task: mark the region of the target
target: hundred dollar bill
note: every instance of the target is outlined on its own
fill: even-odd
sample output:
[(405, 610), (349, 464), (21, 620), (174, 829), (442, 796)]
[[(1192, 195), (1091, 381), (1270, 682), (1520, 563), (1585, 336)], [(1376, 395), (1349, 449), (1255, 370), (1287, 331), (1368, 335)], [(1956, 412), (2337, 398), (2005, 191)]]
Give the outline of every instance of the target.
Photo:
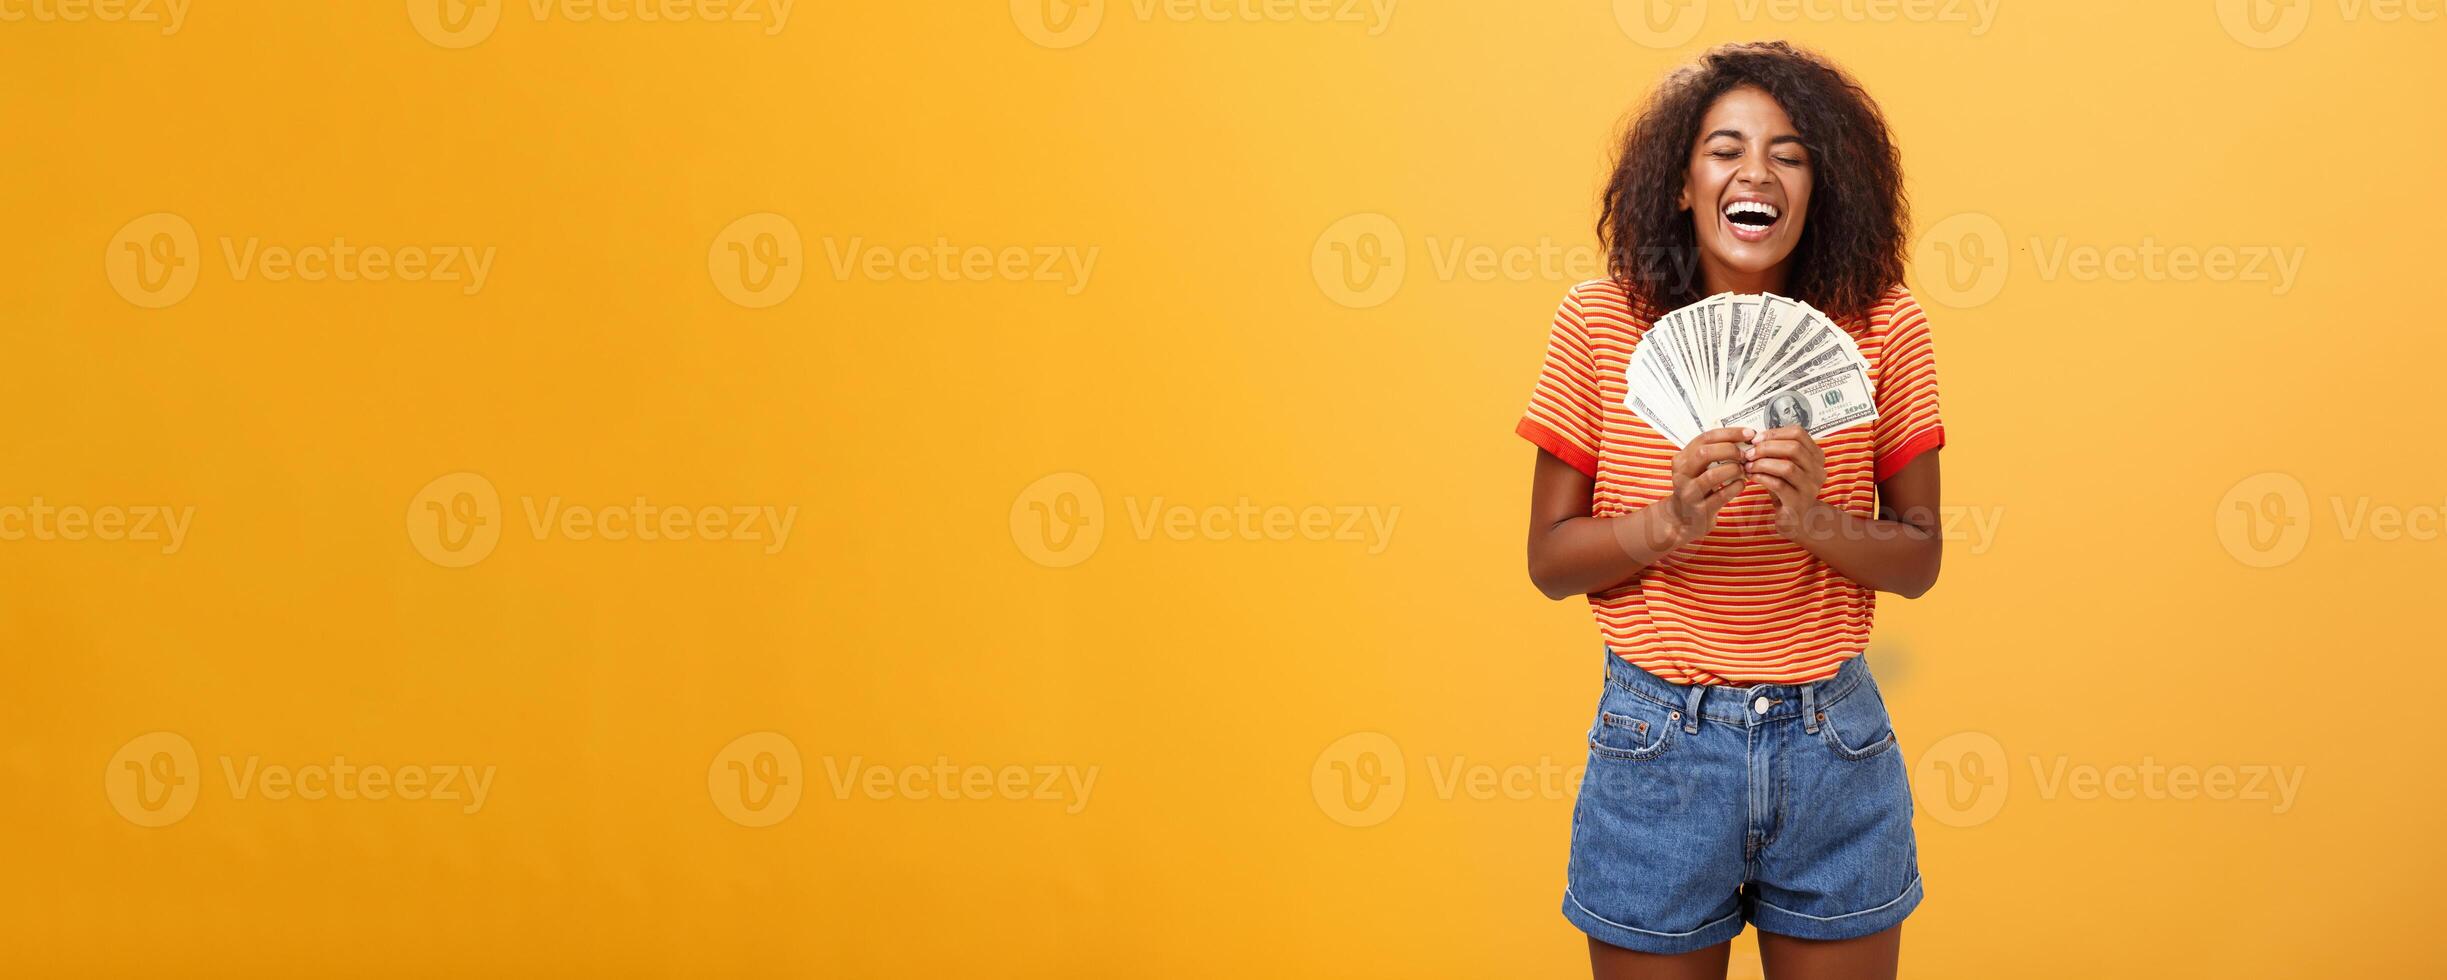
[(1712, 414), (1721, 406), (1722, 391), (1718, 380), (1723, 375), (1722, 352), (1723, 319), (1721, 299), (1711, 297), (1687, 308), (1691, 314), (1685, 323), (1688, 330), (1685, 339), (1695, 358), (1702, 383), (1693, 393), (1702, 399), (1698, 403), (1702, 416)]
[(1672, 444), (1678, 447), (1687, 444), (1697, 431), (1698, 420), (1693, 416), (1660, 366), (1660, 359), (1652, 354), (1648, 356), (1635, 356), (1629, 368), (1625, 405)]
[(1700, 393), (1700, 379), (1705, 377), (1695, 359), (1688, 340), (1691, 335), (1688, 308), (1669, 317), (1642, 340), (1643, 347), (1653, 343), (1656, 347), (1658, 373), (1666, 381), (1673, 400), (1683, 407), (1693, 421), (1692, 436), (1704, 427), (1706, 402)]
[(1743, 368), (1735, 381), (1737, 400), (1754, 389), (1754, 381), (1758, 373), (1765, 367), (1770, 355), (1781, 345), (1791, 329), (1798, 308), (1789, 299), (1769, 294), (1761, 297), (1751, 338), (1742, 357)]
[(1756, 321), (1758, 304), (1761, 298), (1757, 295), (1733, 295), (1726, 298), (1724, 306), (1727, 329), (1723, 351), (1726, 368), (1720, 376), (1722, 384), (1720, 395), (1724, 402), (1731, 403), (1738, 393), (1736, 385), (1746, 366), (1743, 357), (1749, 333)]
[(1720, 424), (1765, 430), (1797, 424), (1817, 439), (1876, 418), (1876, 409), (1865, 371), (1849, 363), (1838, 370), (1773, 389), (1754, 402), (1726, 416)]
[[(1755, 374), (1739, 403), (1746, 404), (1765, 392), (1788, 385), (1796, 378), (1817, 376), (1833, 369), (1841, 361), (1867, 370), (1867, 361), (1858, 354), (1857, 346), (1841, 328), (1805, 306), (1785, 344)], [(1831, 350), (1835, 358), (1826, 358)]]
[(1760, 365), (1754, 383), (1781, 376), (1785, 368), (1832, 341), (1829, 335), (1830, 327), (1811, 310), (1805, 309), (1790, 311), (1791, 321), (1777, 348), (1771, 351)]
[[(1860, 367), (1865, 366), (1851, 345), (1829, 342), (1817, 351), (1777, 371), (1774, 376), (1759, 379), (1757, 391), (1761, 392), (1780, 389), (1805, 380), (1826, 375), (1847, 366)], [(1755, 393), (1752, 398), (1744, 399), (1745, 403), (1755, 400)]]

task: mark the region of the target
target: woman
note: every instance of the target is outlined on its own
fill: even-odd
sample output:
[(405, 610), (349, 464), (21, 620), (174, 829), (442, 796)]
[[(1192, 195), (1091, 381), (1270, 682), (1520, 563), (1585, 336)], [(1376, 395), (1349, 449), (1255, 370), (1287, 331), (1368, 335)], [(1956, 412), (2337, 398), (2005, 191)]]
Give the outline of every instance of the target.
[[(1721, 46), (1663, 82), (1628, 130), (1603, 197), (1598, 233), (1610, 256), (1609, 278), (1575, 286), (1555, 317), (1543, 370), (1518, 431), (1538, 446), (1528, 550), (1530, 578), (1551, 599), (1586, 594), (1607, 647), (1606, 676), (1575, 816), (1564, 915), (1588, 935), (1598, 977), (1722, 977), (1731, 938), (1753, 923), (1770, 977), (1893, 976), (1902, 921), (1922, 899), (1905, 766), (1881, 698), (1864, 662), (1876, 591), (1917, 598), (1935, 583), (1940, 565), (1937, 383), (1927, 321), (1902, 285), (1906, 216), (1898, 155), (1879, 109), (1850, 77), (1821, 57), (1778, 42)], [(1669, 445), (1624, 405), (1626, 363), (1648, 325), (1664, 313), (1720, 293), (1775, 293), (1808, 302), (1840, 323), (1869, 363), (1877, 420), (1815, 439), (1799, 425), (1706, 431), (1687, 445)]]

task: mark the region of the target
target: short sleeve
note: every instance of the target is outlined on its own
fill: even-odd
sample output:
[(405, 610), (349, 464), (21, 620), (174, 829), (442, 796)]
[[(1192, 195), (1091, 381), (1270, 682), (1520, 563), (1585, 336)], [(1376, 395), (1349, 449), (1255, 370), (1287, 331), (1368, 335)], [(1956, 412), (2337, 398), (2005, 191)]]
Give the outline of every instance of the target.
[(1590, 477), (1597, 477), (1601, 404), (1580, 287), (1575, 287), (1563, 300), (1551, 326), (1544, 362), (1523, 417), (1516, 426), (1516, 433)]
[(1921, 454), (1944, 446), (1944, 431), (1939, 409), (1939, 392), (1933, 340), (1926, 317), (1908, 291), (1897, 288), (1887, 335), (1881, 349), (1874, 399), (1876, 404), (1874, 480), (1886, 481)]

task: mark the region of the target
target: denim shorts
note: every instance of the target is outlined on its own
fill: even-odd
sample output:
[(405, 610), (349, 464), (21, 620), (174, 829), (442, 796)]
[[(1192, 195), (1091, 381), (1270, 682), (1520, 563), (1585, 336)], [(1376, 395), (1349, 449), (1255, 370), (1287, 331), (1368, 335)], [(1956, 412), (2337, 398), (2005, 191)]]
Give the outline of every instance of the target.
[(1564, 914), (1578, 928), (1606, 944), (1668, 955), (1705, 948), (1738, 936), (1747, 920), (1765, 932), (1808, 939), (1844, 939), (1873, 934), (1900, 923), (1922, 900), (1907, 770), (1885, 707), (1864, 659), (1855, 657), (1828, 680), (1802, 685), (1686, 686), (1672, 684), (1608, 652), (1603, 694), (1590, 730), (1588, 763), (1574, 813)]

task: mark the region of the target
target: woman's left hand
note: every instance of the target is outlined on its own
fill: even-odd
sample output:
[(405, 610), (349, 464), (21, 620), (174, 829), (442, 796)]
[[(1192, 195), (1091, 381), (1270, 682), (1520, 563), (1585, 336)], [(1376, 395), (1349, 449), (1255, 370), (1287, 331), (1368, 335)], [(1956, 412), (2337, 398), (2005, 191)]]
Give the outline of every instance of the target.
[(1813, 512), (1826, 505), (1817, 497), (1825, 479), (1825, 457), (1822, 449), (1804, 428), (1797, 426), (1786, 426), (1761, 432), (1755, 444), (1744, 449), (1744, 465), (1746, 476), (1770, 489), (1776, 508), (1776, 521), (1779, 532), (1790, 538), (1797, 534)]

